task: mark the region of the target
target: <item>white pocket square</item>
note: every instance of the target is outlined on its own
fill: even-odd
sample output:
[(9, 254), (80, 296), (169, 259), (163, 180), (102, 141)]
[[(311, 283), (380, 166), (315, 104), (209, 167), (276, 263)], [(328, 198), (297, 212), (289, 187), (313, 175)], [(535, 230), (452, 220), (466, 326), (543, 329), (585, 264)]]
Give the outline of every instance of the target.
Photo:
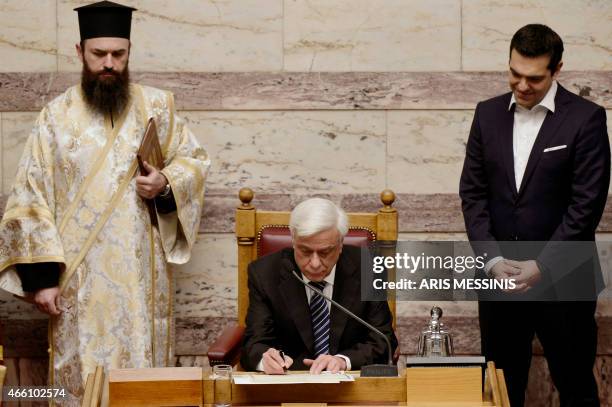
[(567, 148), (567, 145), (560, 145), (558, 146), (550, 147), (543, 150), (544, 153), (554, 151), (563, 149)]

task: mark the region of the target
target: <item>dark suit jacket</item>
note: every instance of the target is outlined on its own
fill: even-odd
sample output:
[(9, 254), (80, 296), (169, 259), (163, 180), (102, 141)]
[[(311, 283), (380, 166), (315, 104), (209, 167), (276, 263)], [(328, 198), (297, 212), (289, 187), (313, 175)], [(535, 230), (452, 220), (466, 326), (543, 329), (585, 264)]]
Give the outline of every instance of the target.
[[(513, 155), (513, 132), (514, 108), (508, 110), (511, 92), (477, 104), (466, 150), (466, 156), (460, 183), (460, 193), (465, 224), (470, 241), (492, 242), (483, 246), (490, 258), (502, 254), (495, 241), (592, 241), (606, 203), (610, 178), (610, 148), (606, 126), (606, 114), (603, 108), (568, 91), (559, 85), (555, 99), (555, 113), (548, 112), (532, 148), (520, 189), (516, 189)], [(572, 254), (562, 250), (544, 250), (536, 259), (550, 274), (554, 284), (568, 275), (556, 272)], [(593, 271), (589, 277), (582, 274), (582, 279), (601, 287), (601, 271), (595, 255), (588, 267)], [(568, 147), (544, 153), (546, 148), (564, 145)]]
[[(264, 352), (271, 347), (277, 348), (294, 359), (292, 370), (308, 370), (303, 363), (303, 358), (314, 358), (314, 344), (309, 307), (304, 286), (282, 266), (282, 258), (288, 258), (295, 264), (292, 249), (288, 249), (263, 257), (251, 263), (248, 270), (249, 302), (241, 363), (246, 370), (254, 370), (261, 359)], [(344, 246), (336, 267), (333, 295), (333, 299), (367, 321), (380, 330), (389, 338), (394, 349), (398, 346), (392, 327), (392, 318), (387, 302), (361, 302), (360, 249), (352, 246)], [(366, 364), (387, 362), (387, 347), (383, 339), (332, 305), (330, 312), (330, 354), (343, 354), (351, 360), (352, 369), (355, 370)], [(295, 269), (299, 274), (299, 269), (295, 265)]]

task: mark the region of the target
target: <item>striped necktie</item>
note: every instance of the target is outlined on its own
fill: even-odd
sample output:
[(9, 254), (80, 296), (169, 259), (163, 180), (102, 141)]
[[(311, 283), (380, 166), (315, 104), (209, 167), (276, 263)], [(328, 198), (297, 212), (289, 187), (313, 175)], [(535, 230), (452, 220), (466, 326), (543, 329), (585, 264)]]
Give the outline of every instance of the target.
[[(314, 340), (314, 347), (315, 357), (320, 355), (329, 353), (329, 344), (330, 318), (329, 311), (325, 299), (313, 291), (311, 291), (310, 308)], [(325, 281), (319, 282), (311, 282), (307, 283), (323, 292), (326, 283)]]

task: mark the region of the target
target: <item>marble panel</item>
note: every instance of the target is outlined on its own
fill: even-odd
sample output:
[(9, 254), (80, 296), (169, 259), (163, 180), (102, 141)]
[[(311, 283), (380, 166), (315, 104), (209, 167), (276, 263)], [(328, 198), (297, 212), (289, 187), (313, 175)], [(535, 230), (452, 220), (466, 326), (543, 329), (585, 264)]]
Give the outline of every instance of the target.
[(46, 318), (44, 314), (37, 310), (35, 306), (29, 303), (19, 299), (6, 291), (0, 289), (0, 319), (22, 320), (29, 319), (41, 319)]
[[(400, 232), (406, 233), (405, 238), (412, 240), (422, 240), (431, 239), (437, 236), (442, 240), (466, 240), (458, 195), (453, 194), (398, 194), (393, 207), (399, 212), (399, 228)], [(324, 197), (340, 204), (347, 212), (375, 212), (381, 208), (379, 193), (345, 194), (329, 194), (316, 192), (310, 193), (259, 193), (259, 188), (254, 188), (255, 198), (252, 203), (256, 208), (268, 210), (285, 211), (290, 209), (305, 198), (316, 196)], [(238, 189), (230, 190), (209, 190), (207, 192), (203, 216), (200, 228), (200, 233), (234, 233), (234, 212), (239, 203), (237, 196)]]
[(597, 231), (601, 233), (608, 232), (612, 232), (612, 196), (608, 194), (608, 200), (604, 209), (604, 211), (598, 227)]
[[(608, 316), (612, 317), (612, 233), (600, 233), (596, 236), (599, 258), (604, 279), (605, 288), (601, 294), (599, 295), (596, 314), (602, 316)], [(610, 332), (612, 338), (612, 329), (611, 327)]]
[(177, 358), (176, 365), (178, 367), (195, 367), (210, 368), (207, 356), (181, 356)]
[[(608, 136), (609, 140), (612, 145), (612, 110), (608, 109), (606, 109), (607, 126)], [(612, 192), (612, 182), (609, 187), (608, 194), (609, 196)]]
[[(346, 194), (341, 196), (341, 200), (337, 202), (348, 212), (375, 212), (381, 209), (384, 205), (381, 196), (382, 190), (380, 191), (371, 190), (368, 194), (361, 193), (359, 194)], [(395, 207), (395, 200), (397, 200), (397, 194), (391, 206)]]
[[(130, 68), (136, 71), (198, 71), (202, 72), (241, 71), (279, 71), (282, 67), (282, 0), (200, 1), (196, 3), (191, 1), (135, 0), (129, 4), (139, 10), (133, 13), (133, 23), (131, 36), (132, 46)], [(77, 17), (73, 9), (89, 0), (58, 0), (58, 64), (61, 71), (80, 71), (81, 65), (73, 46), (79, 39)]]
[(37, 0), (15, 1), (4, 0), (0, 4), (0, 61), (1, 59), (0, 72), (45, 72), (57, 70), (57, 58), (56, 0)]
[(386, 146), (384, 112), (322, 112), (187, 112), (183, 114), (199, 141), (207, 148), (213, 162), (207, 182), (209, 190), (223, 189), (236, 191), (245, 185), (263, 193), (276, 193), (290, 191), (294, 194), (309, 194), (333, 192), (337, 194), (381, 191), (385, 186), (384, 166)]
[[(546, 407), (559, 405), (559, 395), (552, 382), (546, 361), (544, 356), (534, 356), (532, 360), (525, 402), (525, 406), (542, 407)], [(608, 355), (597, 356), (594, 368), (595, 378), (598, 384), (599, 396), (601, 406), (612, 406), (612, 386), (610, 382), (612, 375), (612, 357)]]
[(206, 355), (209, 346), (218, 338), (218, 336), (227, 325), (236, 322), (235, 317), (190, 317), (177, 319), (176, 324), (176, 341), (175, 352), (181, 362), (180, 356), (185, 355)]
[(427, 233), (419, 233), (403, 232), (398, 235), (399, 240), (412, 241), (468, 241), (466, 233)]
[[(402, 110), (409, 109), (473, 109), (477, 102), (509, 91), (505, 72), (289, 72), (231, 72), (217, 73), (195, 72), (135, 72), (132, 76), (135, 82), (170, 90), (175, 93), (177, 109), (184, 110), (342, 110), (367, 109), (373, 110), (388, 109)], [(0, 111), (39, 111), (43, 105), (79, 80), (77, 72), (43, 73), (0, 73)], [(560, 82), (571, 91), (608, 108), (612, 108), (612, 76), (606, 71), (565, 71), (560, 74)]]
[[(205, 201), (200, 229), (200, 233), (235, 233), (235, 210), (241, 203), (238, 197), (239, 188), (230, 192), (206, 190)], [(292, 207), (292, 197), (288, 194), (272, 194), (260, 193), (258, 188), (251, 188), (254, 192), (254, 197), (252, 204), (257, 208), (263, 210), (288, 210)]]
[(19, 361), (20, 386), (44, 386), (47, 384), (48, 368), (48, 358), (21, 358)]
[[(3, 145), (2, 128), (2, 117), (4, 113), (0, 112), (0, 211), (3, 211), (4, 209), (4, 203), (2, 198), (1, 198), (4, 194), (4, 167), (3, 163), (4, 163), (3, 153), (4, 149)], [(1, 212), (0, 213), (1, 218)]]
[(612, 66), (610, 55), (612, 51), (612, 3), (607, 0), (550, 0), (536, 1), (514, 0), (463, 0), (462, 5), (462, 69), (469, 71), (507, 70), (509, 42), (514, 33), (524, 25), (536, 22), (548, 25), (560, 35), (564, 42), (564, 69), (573, 70), (610, 70)]
[(464, 232), (465, 228), (461, 208), (461, 202), (459, 196), (454, 194), (399, 194), (396, 201), (395, 207), (400, 215), (399, 218), (399, 232), (420, 232), (435, 233), (444, 232), (459, 233)]
[(612, 233), (598, 233), (596, 236), (598, 253), (600, 261), (604, 276), (604, 281), (607, 287), (612, 288)]
[(612, 356), (612, 317), (610, 314), (602, 315), (596, 310), (596, 320), (598, 327), (598, 338), (597, 353), (599, 354)]
[(35, 358), (48, 357), (48, 319), (6, 319), (3, 317), (0, 321), (2, 328), (2, 335), (1, 339), (4, 347), (4, 355), (7, 357), (16, 357)]
[[(20, 379), (19, 386), (47, 386), (48, 368), (48, 358), (38, 358), (34, 359), (28, 358), (21, 358), (19, 361), (19, 369)], [(19, 405), (22, 407), (45, 407), (50, 404), (46, 401), (21, 401)]]
[(465, 144), (468, 137), (474, 111), (427, 111), (415, 110), (413, 111), (388, 111), (387, 116), (388, 147), (387, 162), (387, 186), (397, 193), (429, 194), (434, 193), (458, 193), (459, 179), (465, 156)]
[(176, 318), (236, 316), (237, 282), (237, 252), (234, 235), (229, 234), (204, 234), (199, 236), (193, 249), (191, 259), (187, 264), (173, 267), (175, 274), (175, 306), (174, 311)]
[(548, 407), (554, 405), (558, 405), (558, 394), (555, 389), (551, 379), (546, 360), (543, 355), (533, 355), (529, 375), (529, 379), (527, 385), (525, 403), (526, 406), (542, 407)]
[[(604, 291), (598, 298), (596, 312), (596, 316), (605, 316), (612, 317), (612, 288), (609, 283), (607, 287)], [(612, 337), (612, 330), (610, 334)]]
[(2, 115), (2, 120), (1, 124), (2, 130), (1, 134), (2, 138), (2, 149), (1, 153), (2, 157), (2, 194), (9, 194), (26, 141), (32, 130), (38, 114), (33, 112), (4, 112)]
[(477, 302), (469, 301), (398, 301), (396, 304), (396, 311), (398, 318), (423, 317), (429, 317), (432, 306), (439, 306), (443, 311), (443, 317), (474, 317), (478, 315), (478, 309)]
[(598, 386), (600, 401), (600, 406), (612, 406), (612, 356), (609, 354), (605, 356), (597, 356), (595, 364), (595, 375)]
[(460, 17), (460, 2), (455, 0), (441, 0), (434, 2), (419, 0), (411, 1), (409, 6), (402, 0), (371, 1), (365, 0), (339, 0), (331, 2), (324, 0), (285, 0), (284, 57), (284, 70), (289, 71), (449, 71), (460, 69), (460, 40), (461, 36)]
[(4, 357), (3, 363), (7, 368), (5, 379), (3, 385), (8, 387), (11, 386), (19, 386), (19, 358), (10, 358)]
[[(455, 240), (465, 240), (464, 225), (460, 207), (460, 200), (457, 194), (398, 194), (394, 208), (399, 212), (399, 232), (405, 234), (405, 238), (416, 240), (426, 240), (433, 236), (445, 236), (449, 234)], [(268, 193), (258, 194), (254, 203), (256, 207), (269, 210), (288, 210), (300, 201), (307, 197), (318, 196), (326, 197), (341, 204), (347, 211), (375, 211), (379, 209), (378, 200), (378, 194), (363, 194), (359, 196), (352, 194), (329, 194), (314, 192), (312, 194), (300, 193), (292, 194), (280, 193), (282, 194)], [(200, 229), (200, 233), (234, 233), (234, 211), (239, 202), (236, 196), (236, 190), (212, 190), (208, 189)], [(597, 232), (606, 233), (612, 232), (612, 204), (608, 204)], [(8, 195), (0, 194), (0, 215), (2, 215)], [(441, 237), (442, 241), (449, 239)]]

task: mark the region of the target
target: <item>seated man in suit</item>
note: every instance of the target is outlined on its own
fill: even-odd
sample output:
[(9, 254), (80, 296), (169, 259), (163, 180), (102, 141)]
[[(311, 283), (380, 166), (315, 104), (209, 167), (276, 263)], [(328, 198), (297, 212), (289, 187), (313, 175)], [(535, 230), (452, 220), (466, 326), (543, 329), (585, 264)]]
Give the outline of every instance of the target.
[[(282, 374), (285, 369), (308, 370), (315, 375), (323, 371), (358, 370), (363, 365), (375, 363), (386, 363), (388, 355), (387, 346), (382, 338), (300, 283), (299, 278), (308, 284), (317, 288), (383, 332), (390, 340), (393, 348), (397, 347), (397, 341), (392, 328), (392, 317), (387, 302), (361, 302), (360, 248), (342, 245), (348, 230), (347, 214), (328, 199), (314, 198), (300, 203), (291, 213), (290, 221), (293, 249), (286, 249), (261, 258), (250, 264), (248, 270), (249, 304), (241, 363), (246, 370), (258, 370), (270, 374)], [(293, 264), (290, 270), (285, 259)], [(293, 269), (299, 276), (292, 275)]]

